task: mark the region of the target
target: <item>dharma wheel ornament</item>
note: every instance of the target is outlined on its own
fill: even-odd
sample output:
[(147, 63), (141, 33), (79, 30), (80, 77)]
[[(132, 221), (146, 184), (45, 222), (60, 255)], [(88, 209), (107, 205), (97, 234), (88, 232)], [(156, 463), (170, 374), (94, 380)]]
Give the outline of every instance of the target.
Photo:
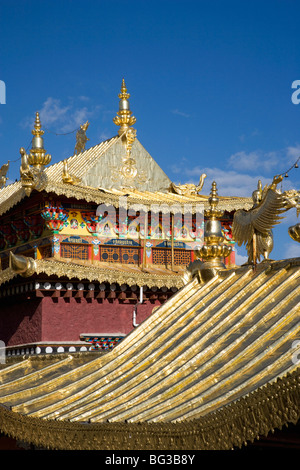
[(203, 262), (200, 266), (200, 278), (205, 282), (214, 277), (219, 269), (225, 269), (224, 258), (226, 257), (232, 252), (232, 246), (224, 244), (225, 240), (222, 232), (221, 223), (218, 219), (223, 215), (223, 212), (217, 208), (219, 202), (216, 182), (213, 182), (209, 200), (210, 208), (204, 212), (207, 219), (205, 223), (204, 236), (204, 243), (202, 247), (194, 251), (197, 258), (202, 260)]

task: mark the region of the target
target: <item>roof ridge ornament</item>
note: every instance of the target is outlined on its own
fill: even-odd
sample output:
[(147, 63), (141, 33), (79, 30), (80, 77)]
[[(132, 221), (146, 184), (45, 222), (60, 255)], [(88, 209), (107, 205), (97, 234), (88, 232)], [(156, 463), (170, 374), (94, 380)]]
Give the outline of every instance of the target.
[(257, 188), (252, 194), (253, 204), (252, 208), (248, 210), (240, 209), (235, 212), (233, 220), (232, 230), (233, 238), (239, 247), (245, 244), (248, 256), (247, 264), (256, 266), (262, 256), (264, 261), (270, 261), (269, 256), (273, 248), (273, 234), (272, 230), (274, 226), (280, 223), (281, 219), (283, 219), (282, 214), (292, 207), (292, 199), (290, 202), (286, 195), (279, 192), (276, 188), (278, 184), (282, 181), (283, 175), (275, 175), (271, 184), (267, 185), (262, 189), (261, 181), (259, 179)]
[(208, 200), (210, 205), (209, 209), (204, 211), (205, 215), (207, 219), (205, 223), (204, 236), (204, 243), (202, 247), (194, 250), (198, 263), (201, 258), (203, 261), (198, 270), (201, 281), (206, 282), (213, 278), (220, 269), (225, 269), (224, 258), (230, 254), (232, 250), (232, 246), (225, 244), (225, 239), (223, 234), (220, 220), (217, 220), (223, 215), (224, 211), (217, 208), (219, 201), (217, 190), (217, 185), (215, 181), (213, 181), (210, 196)]
[(113, 118), (113, 122), (118, 126), (120, 126), (118, 133), (121, 136), (130, 127), (136, 123), (136, 118), (132, 114), (129, 104), (129, 99), (130, 95), (127, 90), (124, 78), (122, 80), (121, 91), (118, 95), (119, 99), (120, 99), (119, 104), (119, 111), (117, 112), (117, 116)]
[(45, 153), (43, 136), (44, 132), (41, 127), (39, 112), (36, 112), (34, 127), (32, 131), (33, 136), (31, 149), (28, 155), (24, 147), (20, 148), (21, 159), (20, 174), (21, 182), (27, 196), (29, 196), (33, 189), (42, 187), (47, 179), (44, 170), (45, 165), (49, 164), (51, 160), (51, 155)]
[(10, 161), (8, 160), (9, 161), (5, 164), (1, 166), (0, 171), (0, 189), (1, 189), (5, 186), (8, 179), (7, 175), (9, 168)]
[(74, 151), (74, 154), (78, 154), (84, 151), (85, 151), (85, 147), (88, 140), (91, 140), (86, 136), (86, 132), (89, 126), (89, 121), (86, 121), (85, 123), (81, 125), (76, 134), (76, 143)]
[(33, 136), (32, 143), (32, 147), (28, 156), (28, 164), (39, 168), (44, 166), (50, 163), (51, 159), (51, 155), (47, 154), (44, 148), (44, 143), (43, 136), (44, 132), (41, 127), (41, 123), (40, 119), (39, 112), (36, 112), (36, 116), (34, 125), (34, 129), (32, 131)]
[(36, 269), (36, 263), (34, 259), (30, 257), (27, 257), (23, 255), (17, 255), (10, 251), (9, 254), (9, 267), (15, 274), (19, 274), (23, 277), (29, 277), (33, 275)]

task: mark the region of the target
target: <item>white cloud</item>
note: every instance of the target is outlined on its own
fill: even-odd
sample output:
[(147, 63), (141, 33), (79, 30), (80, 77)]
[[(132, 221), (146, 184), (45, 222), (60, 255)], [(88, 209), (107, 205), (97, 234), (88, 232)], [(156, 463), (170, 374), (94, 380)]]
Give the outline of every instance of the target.
[(248, 257), (243, 255), (240, 255), (240, 254), (236, 252), (235, 255), (235, 264), (238, 266), (240, 266), (246, 263), (248, 259)]
[[(175, 162), (170, 165), (171, 172), (176, 176), (180, 174), (181, 181), (176, 181), (176, 183), (198, 183), (201, 174), (206, 172), (207, 176), (202, 193), (209, 193), (212, 181), (216, 181), (217, 183), (219, 194), (225, 196), (251, 197), (252, 193), (257, 187), (258, 181), (261, 180), (263, 186), (271, 183), (274, 176), (280, 174), (284, 174), (296, 161), (300, 152), (300, 145), (295, 145), (277, 151), (263, 152), (259, 150), (250, 152), (241, 151), (231, 155), (225, 162), (225, 168), (218, 168), (202, 167), (198, 165), (191, 167), (186, 164), (186, 159), (182, 158), (180, 162)], [(283, 191), (291, 189), (297, 188), (298, 184), (295, 180), (298, 176), (295, 172), (300, 170), (293, 169), (277, 188)]]
[(184, 167), (184, 165), (176, 166), (176, 172), (181, 174), (182, 183), (198, 183), (201, 174), (205, 173), (207, 176), (205, 180), (202, 192), (204, 194), (209, 194), (212, 182), (216, 180), (218, 193), (221, 196), (251, 197), (253, 191), (257, 188), (258, 180), (260, 179), (263, 185), (270, 183), (270, 180), (262, 175), (258, 175), (254, 176), (247, 174), (240, 173), (234, 170), (225, 170), (218, 168), (213, 168), (196, 166), (192, 168)]
[(176, 115), (183, 116), (181, 117), (189, 118), (190, 116), (190, 114), (183, 112), (177, 109), (173, 110), (172, 109), (172, 113)]
[(284, 250), (285, 255), (284, 257), (288, 259), (291, 258), (300, 257), (300, 244), (295, 241), (291, 241), (290, 243), (286, 244), (285, 245), (285, 252)]
[(228, 158), (227, 166), (232, 168), (232, 167), (236, 170), (244, 171), (248, 171), (252, 172), (260, 169), (268, 172), (273, 171), (278, 168), (279, 162), (279, 155), (275, 152), (270, 152), (264, 153), (260, 151), (254, 151), (248, 153), (244, 151), (240, 151), (233, 154)]
[(70, 106), (62, 106), (60, 100), (49, 97), (44, 103), (40, 111), (40, 118), (43, 125), (48, 126), (58, 121), (64, 121), (69, 110), (70, 110)]
[(300, 156), (300, 144), (296, 144), (295, 146), (291, 146), (287, 147), (287, 155), (290, 159), (290, 163), (292, 166), (295, 162)]
[[(63, 104), (60, 100), (52, 97), (48, 97), (39, 111), (42, 125), (44, 129), (48, 128), (50, 131), (58, 133), (66, 133), (71, 132), (79, 128), (81, 124), (85, 123), (99, 109), (99, 105), (90, 109), (86, 106), (78, 107), (78, 100), (74, 100), (73, 98), (69, 98), (67, 103)], [(21, 125), (26, 128), (28, 127), (32, 128), (34, 121), (34, 116), (27, 117), (22, 121)], [(88, 97), (79, 96), (79, 101), (87, 103)]]

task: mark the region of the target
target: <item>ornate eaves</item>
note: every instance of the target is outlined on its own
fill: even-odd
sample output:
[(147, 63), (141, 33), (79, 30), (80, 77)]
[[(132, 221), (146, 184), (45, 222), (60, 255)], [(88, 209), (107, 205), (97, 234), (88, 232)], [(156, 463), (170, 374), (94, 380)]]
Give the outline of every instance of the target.
[[(50, 276), (66, 277), (69, 279), (87, 280), (90, 282), (96, 281), (100, 283), (112, 283), (132, 285), (153, 287), (153, 286), (170, 288), (175, 287), (179, 288), (183, 286), (182, 274), (177, 274), (166, 269), (156, 269), (144, 271), (140, 268), (126, 267), (124, 265), (117, 267), (108, 263), (102, 263), (102, 266), (83, 265), (78, 263), (59, 261), (52, 259), (43, 259), (39, 260), (35, 260), (33, 272), (38, 275), (43, 274)], [(18, 273), (10, 268), (0, 271), (0, 285), (13, 279)]]
[[(209, 196), (181, 196), (174, 194), (168, 194), (160, 192), (138, 191), (131, 191), (103, 190), (85, 186), (78, 184), (70, 184), (53, 181), (48, 176), (47, 181), (42, 190), (48, 193), (53, 193), (57, 195), (84, 201), (88, 203), (112, 205), (117, 208), (122, 206), (137, 211), (150, 210), (153, 212), (161, 212), (165, 213), (178, 211), (188, 213), (196, 213), (202, 205), (207, 209), (209, 205), (208, 200)], [(26, 197), (25, 191), (18, 182), (3, 188), (0, 192), (0, 215), (2, 215)], [(228, 197), (219, 196), (219, 206), (221, 210), (225, 210), (229, 212), (237, 210), (241, 208), (246, 209), (250, 208), (252, 204), (250, 198)]]
[(200, 284), (196, 278), (181, 289), (127, 336), (109, 353), (76, 366), (76, 356), (68, 365), (63, 357), (49, 367), (42, 361), (28, 359), (3, 370), (0, 376), (0, 429), (8, 434), (34, 444), (57, 449), (204, 449), (232, 449), (289, 423), (296, 423), (300, 416), (300, 380), (299, 357), (293, 345), (300, 332), (299, 316), (300, 296), (300, 259), (293, 259), (279, 262), (264, 262), (257, 266), (255, 271), (248, 267), (222, 271), (206, 284)]

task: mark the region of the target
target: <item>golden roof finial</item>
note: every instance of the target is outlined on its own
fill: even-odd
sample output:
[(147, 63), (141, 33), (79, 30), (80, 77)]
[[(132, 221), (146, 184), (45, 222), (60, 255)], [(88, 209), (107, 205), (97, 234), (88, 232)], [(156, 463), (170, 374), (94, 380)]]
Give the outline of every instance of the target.
[(226, 257), (232, 252), (232, 246), (224, 244), (225, 240), (222, 231), (221, 223), (218, 219), (223, 215), (223, 211), (217, 208), (219, 201), (216, 182), (213, 182), (209, 199), (208, 200), (210, 206), (208, 210), (205, 210), (205, 215), (207, 219), (205, 223), (204, 238), (204, 245), (195, 251), (196, 258), (201, 258), (204, 262), (200, 270), (201, 272), (201, 278), (206, 281), (215, 275), (219, 269), (221, 269), (225, 267), (223, 260)]
[(41, 123), (40, 119), (39, 112), (36, 112), (36, 115), (34, 129), (32, 130), (32, 134), (35, 136), (40, 136), (44, 134), (44, 132), (41, 128)]
[(41, 168), (50, 163), (51, 159), (51, 155), (47, 154), (44, 148), (44, 144), (43, 137), (44, 132), (41, 128), (41, 123), (40, 119), (39, 112), (36, 112), (36, 116), (35, 121), (34, 128), (32, 131), (33, 136), (32, 143), (32, 147), (28, 156), (28, 164), (38, 168)]
[(127, 91), (124, 78), (123, 77), (121, 88), (121, 92), (118, 96), (120, 100), (119, 103), (119, 110), (117, 113), (117, 117), (113, 118), (113, 122), (118, 126), (120, 126), (118, 133), (119, 135), (123, 134), (126, 130), (136, 122), (136, 118), (132, 114), (129, 104), (129, 99), (130, 95)]

